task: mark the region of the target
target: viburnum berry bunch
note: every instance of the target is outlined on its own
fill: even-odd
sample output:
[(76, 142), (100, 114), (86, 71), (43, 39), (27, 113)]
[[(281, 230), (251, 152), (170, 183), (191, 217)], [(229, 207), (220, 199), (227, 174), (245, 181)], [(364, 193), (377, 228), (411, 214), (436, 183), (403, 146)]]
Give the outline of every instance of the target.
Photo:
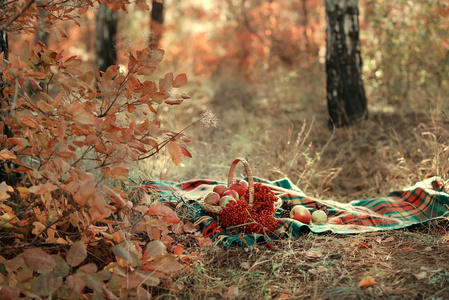
[(220, 225), (225, 228), (232, 227), (236, 227), (243, 233), (273, 234), (280, 222), (280, 221), (274, 218), (274, 204), (277, 200), (277, 198), (268, 186), (258, 183), (254, 184), (254, 202), (252, 206), (247, 203), (247, 199), (249, 199), (249, 190), (247, 190), (243, 198), (236, 201), (232, 201), (225, 206), (220, 213)]

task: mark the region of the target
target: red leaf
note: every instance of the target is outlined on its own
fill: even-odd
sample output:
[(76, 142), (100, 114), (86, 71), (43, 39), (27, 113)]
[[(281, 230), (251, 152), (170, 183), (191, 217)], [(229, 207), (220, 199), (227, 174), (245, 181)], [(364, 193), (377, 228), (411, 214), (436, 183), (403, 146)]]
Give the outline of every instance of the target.
[(181, 104), (184, 100), (165, 100), (164, 102), (169, 105), (177, 105)]
[(362, 241), (361, 243), (360, 241), (360, 245), (366, 247), (367, 248), (371, 248), (372, 246), (372, 245)]
[(183, 86), (187, 83), (187, 78), (186, 74), (183, 73), (176, 76), (173, 82), (173, 87), (175, 88), (179, 88)]
[(50, 268), (53, 268), (56, 264), (55, 260), (48, 254), (46, 252), (39, 248), (31, 248), (33, 249), (28, 249), (24, 250), (23, 254), (22, 254), (25, 261), (25, 262), (30, 269), (38, 271)]
[(192, 158), (192, 156), (190, 152), (185, 146), (180, 144), (179, 146), (181, 147), (182, 153), (183, 155), (187, 157)]
[(84, 243), (81, 241), (76, 241), (72, 246), (68, 252), (66, 258), (67, 263), (71, 266), (73, 267), (77, 266), (85, 260), (87, 256), (87, 252), (85, 248)]

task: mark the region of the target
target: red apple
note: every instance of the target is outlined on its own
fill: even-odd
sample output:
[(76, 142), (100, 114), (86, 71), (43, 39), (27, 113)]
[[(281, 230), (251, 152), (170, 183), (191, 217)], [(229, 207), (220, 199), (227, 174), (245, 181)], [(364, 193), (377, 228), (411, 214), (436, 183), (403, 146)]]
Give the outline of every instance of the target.
[(228, 190), (228, 187), (226, 185), (220, 184), (218, 185), (217, 185), (213, 188), (213, 192), (215, 192), (219, 194), (221, 198), (221, 196), (222, 196), (224, 192)]
[(239, 195), (239, 197), (241, 197), (245, 194), (248, 189), (248, 182), (244, 180), (237, 180), (229, 185), (229, 189), (232, 190), (236, 190)]
[(326, 223), (327, 219), (327, 217), (326, 213), (322, 210), (315, 210), (311, 215), (311, 219), (314, 223), (318, 224), (322, 224)]
[(297, 220), (305, 224), (310, 224), (311, 218), (311, 214), (310, 212), (305, 206), (301, 205), (296, 205), (291, 209), (290, 214), (290, 218)]
[(211, 192), (204, 198), (204, 202), (207, 204), (212, 205), (219, 205), (220, 197), (221, 196), (217, 193), (215, 192)]
[(232, 196), (235, 200), (238, 200), (239, 199), (239, 195), (237, 191), (233, 190), (229, 190), (225, 191), (222, 195), (222, 196), (226, 196), (228, 195)]
[(219, 206), (224, 207), (230, 202), (235, 200), (231, 195), (227, 195), (222, 197), (221, 198), (219, 202)]

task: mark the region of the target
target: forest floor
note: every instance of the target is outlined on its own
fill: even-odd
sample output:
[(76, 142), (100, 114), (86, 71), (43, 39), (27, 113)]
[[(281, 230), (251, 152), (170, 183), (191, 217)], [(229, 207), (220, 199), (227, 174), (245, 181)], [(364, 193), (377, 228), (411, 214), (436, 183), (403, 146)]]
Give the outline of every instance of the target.
[[(178, 181), (202, 178), (226, 181), (230, 163), (237, 157), (245, 157), (252, 167), (254, 176), (272, 180), (288, 177), (309, 196), (321, 199), (331, 199), (343, 202), (383, 196), (393, 190), (406, 187), (430, 176), (439, 175), (446, 179), (449, 168), (449, 119), (443, 111), (448, 111), (445, 102), (417, 101), (394, 106), (374, 101), (369, 102), (370, 113), (368, 118), (351, 127), (334, 130), (328, 128), (324, 81), (321, 75), (303, 78), (295, 73), (253, 87), (229, 78), (208, 87), (198, 85), (191, 89), (192, 103), (179, 112), (178, 126), (192, 122), (186, 115), (197, 114), (207, 108), (217, 114), (220, 125), (216, 128), (195, 127), (187, 132), (192, 138), (189, 148), (194, 156), (174, 169), (162, 164), (157, 167), (147, 166), (141, 169), (150, 177), (161, 177)], [(449, 299), (449, 238), (446, 224), (432, 222), (417, 230), (402, 230), (356, 235), (306, 234), (296, 239), (285, 239), (272, 242), (272, 250), (260, 244), (250, 248), (232, 247), (226, 250), (220, 246), (200, 247), (194, 238), (182, 237), (186, 253), (200, 251), (203, 258), (177, 276), (179, 292), (159, 290), (156, 294), (165, 299), (415, 299)], [(165, 170), (161, 174), (151, 170)], [(365, 287), (362, 280), (369, 280)]]

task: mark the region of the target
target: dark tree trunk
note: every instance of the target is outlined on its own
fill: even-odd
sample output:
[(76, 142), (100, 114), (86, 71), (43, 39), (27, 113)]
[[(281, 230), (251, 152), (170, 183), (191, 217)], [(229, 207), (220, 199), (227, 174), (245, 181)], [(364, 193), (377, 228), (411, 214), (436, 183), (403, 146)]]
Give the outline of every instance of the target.
[(325, 0), (327, 26), (326, 31), (327, 35), (326, 39), (327, 45), (326, 62), (327, 84), (327, 100), (330, 120), (329, 120), (330, 126), (339, 127), (349, 125), (354, 121), (363, 118), (367, 116), (367, 102), (362, 79), (362, 62), (360, 49), (359, 32), (359, 24), (358, 17), (359, 13), (357, 0)]
[(159, 47), (159, 42), (162, 37), (163, 26), (164, 18), (164, 4), (156, 1), (157, 0), (153, 0), (152, 3), (151, 16), (150, 25), (151, 33), (149, 39), (149, 47), (153, 49), (155, 49)]
[(104, 4), (100, 5), (97, 13), (96, 22), (96, 38), (95, 43), (96, 61), (96, 65), (99, 70), (104, 72), (109, 66), (118, 64), (117, 63), (116, 38), (117, 34), (118, 16), (118, 12), (110, 9)]
[[(11, 164), (7, 165), (3, 163), (0, 166), (0, 183), (5, 182), (9, 185), (14, 185), (17, 181), (17, 174), (9, 171), (6, 169), (11, 167)], [(7, 60), (9, 55), (8, 40), (7, 31), (0, 31), (0, 54), (3, 53), (3, 59)], [(3, 73), (4, 72), (0, 71), (0, 109), (8, 106), (9, 104), (6, 97), (3, 93), (3, 91), (5, 84), (3, 80)], [(12, 137), (13, 135), (9, 127), (4, 123), (3, 131), (2, 133), (8, 137)], [(0, 116), (0, 122), (3, 122), (5, 119), (3, 113)], [(1, 5), (7, 5), (5, 0), (1, 1)]]

